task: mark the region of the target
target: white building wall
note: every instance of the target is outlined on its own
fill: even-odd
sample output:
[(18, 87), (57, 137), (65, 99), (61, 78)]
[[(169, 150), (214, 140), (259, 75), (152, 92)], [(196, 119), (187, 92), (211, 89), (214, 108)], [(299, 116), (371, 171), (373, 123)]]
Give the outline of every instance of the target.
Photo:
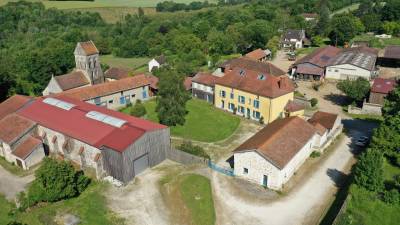
[(325, 78), (343, 80), (348, 78), (351, 79), (355, 79), (359, 77), (362, 77), (368, 80), (371, 78), (372, 72), (368, 70), (349, 64), (344, 64), (342, 65), (328, 66), (326, 69)]
[(160, 66), (160, 65), (153, 57), (153, 59), (149, 61), (148, 66), (148, 72), (153, 72), (151, 71), (155, 68), (159, 68)]
[(42, 93), (43, 95), (44, 96), (48, 96), (46, 95), (52, 94), (59, 93), (63, 91), (58, 84), (56, 80), (53, 76), (49, 82), (49, 83)]
[[(317, 134), (314, 141), (314, 147), (319, 148), (323, 146), (323, 145), (327, 140), (328, 135), (328, 131), (327, 131), (322, 135)], [(320, 150), (322, 150), (321, 148)]]
[(23, 163), (24, 169), (28, 170), (31, 167), (39, 163), (45, 156), (44, 149), (42, 144), (41, 144), (37, 146), (28, 157), (24, 160), (20, 159), (25, 163)]
[(200, 83), (192, 82), (192, 88), (194, 89), (201, 90), (208, 93), (213, 94), (214, 94), (214, 91), (212, 87), (205, 85)]

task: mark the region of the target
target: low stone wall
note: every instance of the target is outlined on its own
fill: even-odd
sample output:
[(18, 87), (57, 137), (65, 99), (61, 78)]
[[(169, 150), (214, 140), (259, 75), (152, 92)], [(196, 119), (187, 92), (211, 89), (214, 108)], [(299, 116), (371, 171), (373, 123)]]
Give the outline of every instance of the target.
[(348, 113), (351, 114), (362, 114), (362, 109), (351, 105), (349, 105), (348, 108)]
[(173, 149), (169, 149), (166, 153), (166, 157), (171, 160), (179, 163), (187, 165), (190, 164), (206, 164), (208, 163), (208, 159), (193, 155), (180, 150)]
[(382, 109), (381, 105), (369, 103), (364, 102), (362, 109), (362, 113), (365, 114), (382, 115), (382, 110), (380, 109)]

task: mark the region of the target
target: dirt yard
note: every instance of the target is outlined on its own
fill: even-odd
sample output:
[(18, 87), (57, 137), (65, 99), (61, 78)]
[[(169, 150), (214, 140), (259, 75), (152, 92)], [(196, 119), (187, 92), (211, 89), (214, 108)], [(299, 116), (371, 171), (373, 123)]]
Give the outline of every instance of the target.
[(390, 78), (388, 79), (398, 77), (400, 76), (400, 68), (381, 67), (379, 69), (379, 77), (384, 78)]
[[(284, 50), (279, 50), (276, 55), (274, 59), (270, 62), (281, 69), (286, 72), (288, 72), (289, 68), (295, 61), (289, 61), (287, 56), (287, 52), (283, 51)], [(306, 55), (302, 54), (298, 56), (297, 55), (297, 59), (299, 59), (305, 56)]]
[(34, 180), (34, 174), (23, 177), (19, 177), (14, 175), (7, 171), (2, 167), (0, 165), (0, 193), (4, 195), (8, 200), (13, 201), (18, 193), (25, 190), (26, 185), (31, 182)]

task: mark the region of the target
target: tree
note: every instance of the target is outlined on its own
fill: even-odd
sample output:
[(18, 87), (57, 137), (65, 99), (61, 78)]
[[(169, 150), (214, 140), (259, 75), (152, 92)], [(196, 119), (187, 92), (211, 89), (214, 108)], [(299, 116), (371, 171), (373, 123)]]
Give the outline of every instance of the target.
[(396, 21), (400, 20), (400, 1), (398, 0), (387, 0), (385, 5), (382, 10), (382, 19), (385, 21)]
[(378, 191), (382, 189), (383, 185), (383, 157), (382, 153), (378, 150), (373, 148), (369, 148), (366, 152), (362, 153), (358, 162), (355, 167), (354, 172), (354, 180), (356, 184), (368, 190), (373, 191)]
[(266, 48), (270, 50), (273, 58), (276, 54), (280, 43), (280, 38), (277, 36), (275, 36), (271, 38), (268, 42), (266, 46)]
[(399, 115), (400, 113), (400, 84), (399, 86), (389, 93), (385, 100), (383, 111), (384, 115)]
[(188, 93), (185, 89), (183, 83), (183, 76), (181, 75), (175, 70), (169, 68), (165, 68), (160, 71), (160, 80), (158, 85), (159, 87), (156, 110), (160, 123), (169, 126), (183, 125), (185, 122), (185, 117), (187, 113), (186, 108), (186, 103), (190, 98)]
[(142, 117), (147, 114), (146, 109), (142, 103), (140, 99), (137, 99), (135, 104), (131, 109), (130, 111), (130, 115), (138, 117)]
[(355, 17), (350, 14), (341, 14), (337, 15), (334, 15), (331, 21), (330, 25), (332, 29), (333, 30), (329, 33), (329, 37), (331, 40), (332, 44), (336, 46), (339, 45), (344, 45), (345, 43), (350, 41), (356, 35), (360, 33), (365, 29), (362, 23), (359, 19)]
[(337, 88), (347, 95), (351, 100), (356, 101), (362, 101), (366, 96), (369, 91), (370, 87), (369, 81), (364, 78), (359, 77), (355, 80), (346, 79), (346, 80), (339, 81), (337, 85)]
[(319, 16), (318, 21), (316, 25), (316, 32), (318, 35), (325, 36), (328, 32), (329, 28), (330, 16), (329, 18), (330, 12), (330, 11), (327, 5), (327, 2), (325, 1), (321, 1), (321, 3), (318, 14)]
[(324, 43), (324, 41), (322, 37), (318, 35), (311, 37), (311, 42), (313, 46), (318, 46), (318, 47), (323, 45)]
[(393, 161), (398, 164), (397, 159), (400, 155), (400, 153), (398, 152), (400, 144), (400, 114), (393, 116), (390, 115), (385, 117), (384, 121), (380, 125), (374, 132), (371, 142), (371, 146), (375, 149), (380, 149), (382, 153), (383, 153), (390, 158), (394, 159)]
[(399, 22), (391, 21), (385, 21), (382, 26), (383, 30), (385, 34), (395, 35), (400, 33), (400, 24)]

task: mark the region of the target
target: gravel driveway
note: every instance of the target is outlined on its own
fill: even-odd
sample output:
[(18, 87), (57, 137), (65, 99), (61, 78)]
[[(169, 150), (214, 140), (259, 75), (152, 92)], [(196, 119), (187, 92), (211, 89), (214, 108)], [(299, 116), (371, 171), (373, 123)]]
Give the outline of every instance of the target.
[(11, 201), (15, 199), (16, 195), (20, 192), (25, 190), (26, 185), (34, 180), (34, 174), (23, 177), (19, 177), (12, 174), (6, 170), (1, 166), (0, 167), (0, 193), (4, 195), (7, 199)]
[(343, 138), (336, 149), (329, 156), (329, 157), (320, 164), (318, 169), (311, 173), (309, 177), (291, 192), (283, 197), (271, 203), (255, 202), (251, 202), (241, 196), (236, 196), (229, 186), (224, 185), (222, 175), (215, 172), (212, 173), (212, 180), (215, 203), (216, 203), (217, 224), (236, 224), (257, 225), (262, 224), (281, 225), (316, 224), (319, 220), (324, 211), (329, 205), (335, 194), (338, 188), (337, 186), (338, 178), (349, 173), (351, 166), (355, 161), (352, 151), (351, 139), (360, 135), (362, 133), (351, 129), (350, 135)]

